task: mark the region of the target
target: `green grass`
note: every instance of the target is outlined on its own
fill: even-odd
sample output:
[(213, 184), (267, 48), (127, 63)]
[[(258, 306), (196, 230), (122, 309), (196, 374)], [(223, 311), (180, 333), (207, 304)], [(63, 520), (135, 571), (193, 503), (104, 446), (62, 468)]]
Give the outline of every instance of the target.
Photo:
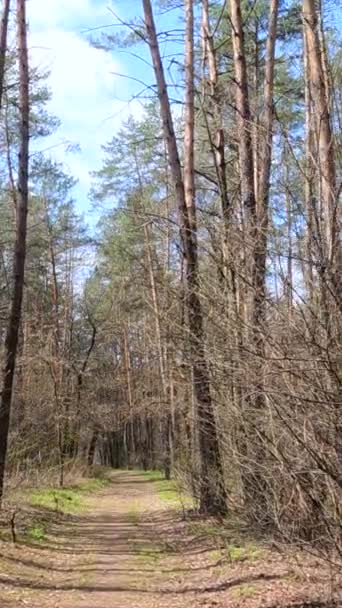
[(85, 499), (86, 495), (100, 491), (111, 482), (107, 479), (100, 479), (93, 478), (81, 481), (78, 485), (65, 488), (40, 488), (29, 493), (28, 498), (28, 502), (33, 506), (67, 514), (74, 514), (82, 512), (85, 508)]
[(254, 562), (260, 559), (264, 556), (264, 551), (260, 548), (254, 545), (247, 545), (245, 546), (231, 546), (227, 548), (227, 553), (229, 560), (233, 563), (243, 561)]
[[(43, 487), (24, 493), (24, 498), (30, 506), (57, 513), (68, 514), (76, 514), (84, 512), (87, 507), (86, 499), (90, 494), (98, 492), (109, 484), (110, 480), (102, 477), (98, 478), (93, 478), (83, 479), (79, 484), (64, 488), (50, 487)], [(42, 514), (34, 513), (35, 520), (30, 522), (24, 534), (25, 538), (31, 541), (38, 542), (44, 542), (47, 538), (45, 526), (47, 522), (39, 521), (39, 519), (45, 519)]]
[(29, 496), (29, 503), (33, 506), (64, 513), (77, 513), (82, 511), (83, 502), (79, 490), (59, 488), (44, 488), (33, 491)]
[(139, 470), (136, 472), (140, 474), (148, 481), (159, 481), (164, 480), (164, 477), (162, 472), (158, 470), (154, 470), (144, 471)]
[(180, 493), (177, 488), (176, 482), (173, 480), (166, 480), (162, 479), (156, 482), (156, 490), (161, 500), (165, 502), (176, 506), (180, 503), (181, 499)]
[(93, 493), (99, 491), (104, 488), (111, 484), (110, 479), (103, 477), (99, 478), (92, 478), (85, 480), (81, 482), (76, 486), (72, 487), (82, 493)]
[(167, 480), (165, 479), (160, 471), (146, 471), (142, 472), (138, 472), (148, 481), (154, 482), (154, 487), (160, 499), (171, 506), (176, 507), (190, 507), (194, 505), (191, 497), (180, 490), (180, 488), (175, 479)]
[(36, 542), (42, 542), (46, 540), (46, 533), (44, 528), (42, 525), (36, 524), (38, 525), (34, 525), (26, 530), (26, 536), (30, 539)]

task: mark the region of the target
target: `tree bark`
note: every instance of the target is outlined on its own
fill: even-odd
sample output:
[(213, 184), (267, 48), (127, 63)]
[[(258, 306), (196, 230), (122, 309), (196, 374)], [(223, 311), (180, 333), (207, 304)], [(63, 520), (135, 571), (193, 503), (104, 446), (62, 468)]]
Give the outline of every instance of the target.
[(92, 466), (94, 464), (94, 460), (97, 443), (98, 442), (99, 432), (95, 430), (94, 430), (91, 437), (89, 448), (87, 456), (87, 462), (88, 466)]
[(254, 186), (254, 170), (252, 136), (252, 124), (249, 100), (248, 85), (248, 79), (244, 43), (244, 35), (242, 18), (240, 0), (231, 0), (230, 5), (230, 15), (232, 27), (234, 59), (234, 64), (236, 87), (236, 94), (237, 128), (238, 137), (241, 183), (240, 185), (242, 200), (246, 215), (246, 221), (255, 224), (256, 218), (256, 200)]
[(273, 108), (274, 69), (279, 0), (271, 0), (270, 7), (268, 33), (266, 47), (264, 88), (264, 111), (261, 123), (263, 132), (263, 140), (259, 148), (261, 152), (260, 171), (260, 177), (258, 187), (257, 210), (257, 227), (255, 235), (256, 241), (255, 245), (254, 274), (253, 284), (254, 288), (254, 314), (253, 325), (256, 331), (256, 346), (260, 356), (265, 355), (261, 337), (264, 331), (266, 291), (266, 266), (269, 214), (270, 175), (271, 171), (274, 115)]
[(13, 286), (11, 306), (5, 341), (5, 362), (3, 372), (3, 385), (0, 406), (0, 502), (3, 495), (4, 479), (8, 442), (9, 427), (18, 342), (19, 331), (22, 311), (26, 250), (28, 198), (28, 169), (29, 147), (29, 77), (27, 43), (26, 12), (26, 5), (25, 0), (17, 0), (17, 41), (18, 49), (19, 71), (20, 146), (18, 163), (19, 167), (18, 182), (16, 232), (13, 265)]
[(312, 105), (312, 110), (317, 149), (317, 159), (320, 185), (321, 216), (323, 224), (322, 235), (324, 254), (327, 263), (331, 264), (336, 253), (336, 247), (338, 238), (337, 227), (336, 175), (334, 151), (334, 145), (328, 101), (329, 93), (326, 89), (327, 84), (324, 71), (319, 34), (319, 25), (318, 16), (314, 0), (303, 0), (303, 18), (308, 66), (308, 72)]
[(2, 105), (4, 85), (5, 70), (6, 62), (7, 48), (8, 26), (10, 8), (11, 0), (4, 0), (3, 5), (3, 9), (1, 18), (0, 31), (0, 110), (1, 112)]
[(123, 329), (124, 345), (124, 357), (126, 374), (127, 382), (127, 391), (129, 410), (129, 421), (128, 423), (130, 444), (130, 451), (128, 455), (128, 461), (130, 465), (134, 466), (136, 459), (136, 450), (134, 432), (134, 423), (133, 400), (132, 390), (131, 367), (131, 356), (129, 347), (128, 332), (128, 322), (127, 325), (125, 324)]
[(335, 326), (334, 312), (336, 307), (342, 312), (342, 284), (341, 273), (342, 265), (341, 214), (338, 209), (339, 201), (339, 194), (336, 182), (336, 166), (333, 134), (329, 103), (329, 85), (327, 73), (326, 58), (322, 53), (322, 49), (319, 32), (319, 13), (316, 7), (315, 0), (303, 0), (303, 21), (307, 68), (307, 76), (310, 93), (313, 140), (314, 166), (316, 181), (318, 185), (317, 202), (315, 206), (315, 220), (317, 251), (318, 256), (317, 265), (320, 286), (323, 321), (325, 325), (328, 343)]
[(305, 187), (304, 191), (306, 219), (306, 230), (304, 250), (304, 257), (303, 270), (308, 298), (309, 304), (312, 307), (314, 296), (314, 274), (313, 270), (314, 258), (314, 252), (316, 241), (314, 237), (315, 199), (314, 194), (314, 173), (313, 160), (314, 156), (313, 143), (313, 129), (311, 117), (312, 111), (311, 94), (310, 90), (307, 42), (307, 37), (305, 27), (303, 30), (303, 50), (304, 81), (305, 117)]

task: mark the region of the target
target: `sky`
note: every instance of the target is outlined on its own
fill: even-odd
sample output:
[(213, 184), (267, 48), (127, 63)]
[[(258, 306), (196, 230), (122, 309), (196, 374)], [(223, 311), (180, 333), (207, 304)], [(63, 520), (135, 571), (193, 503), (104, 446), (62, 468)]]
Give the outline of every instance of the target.
[[(79, 180), (74, 193), (78, 210), (86, 214), (88, 221), (92, 222), (91, 205), (88, 196), (91, 180), (89, 172), (100, 167), (102, 155), (101, 145), (107, 142), (118, 130), (122, 122), (131, 113), (138, 117), (142, 112), (142, 104), (137, 100), (130, 101), (141, 86), (117, 74), (134, 75), (150, 79), (151, 75), (143, 62), (139, 65), (139, 60), (117, 50), (111, 53), (92, 47), (88, 40), (89, 30), (103, 27), (103, 31), (109, 31), (108, 27), (116, 21), (113, 11), (125, 19), (134, 14), (139, 14), (140, 3), (133, 0), (118, 0), (114, 4), (108, 0), (27, 0), (27, 14), (29, 25), (29, 47), (32, 65), (51, 70), (48, 83), (52, 96), (47, 109), (61, 120), (61, 125), (57, 132), (47, 139), (38, 142), (38, 148), (45, 150), (54, 158), (64, 163), (67, 170)], [(80, 145), (80, 152), (67, 152), (70, 145)]]

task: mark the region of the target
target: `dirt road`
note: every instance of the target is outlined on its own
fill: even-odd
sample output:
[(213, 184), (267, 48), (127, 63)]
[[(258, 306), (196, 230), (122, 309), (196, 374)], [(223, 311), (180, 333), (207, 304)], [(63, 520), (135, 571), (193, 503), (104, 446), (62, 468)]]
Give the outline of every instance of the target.
[(147, 608), (208, 608), (245, 606), (249, 608), (269, 606), (282, 608), (308, 606), (326, 607), (339, 605), (327, 598), (327, 583), (325, 575), (313, 565), (310, 576), (301, 574), (301, 568), (291, 564), (279, 554), (253, 549), (228, 552), (212, 545), (209, 548), (194, 528), (183, 522), (181, 516), (160, 499), (155, 490), (153, 481), (146, 480), (143, 475), (129, 472), (114, 474), (111, 485), (89, 499), (86, 513), (55, 524), (50, 531), (48, 539), (41, 546), (10, 549), (3, 542), (0, 553), (0, 608)]

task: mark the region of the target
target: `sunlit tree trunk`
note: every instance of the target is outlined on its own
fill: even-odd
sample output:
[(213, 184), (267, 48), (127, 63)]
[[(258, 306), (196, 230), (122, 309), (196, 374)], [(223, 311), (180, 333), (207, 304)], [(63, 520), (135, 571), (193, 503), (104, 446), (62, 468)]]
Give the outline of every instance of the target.
[(306, 31), (304, 27), (303, 36), (303, 44), (304, 50), (303, 54), (304, 76), (305, 122), (305, 164), (304, 168), (305, 174), (305, 179), (304, 194), (305, 200), (306, 230), (304, 248), (304, 256), (303, 271), (308, 299), (310, 306), (313, 306), (314, 290), (314, 274), (313, 270), (315, 245), (314, 230), (315, 204), (314, 191), (314, 171), (313, 160), (314, 156), (313, 141), (313, 129), (311, 117), (312, 109), (311, 96), (309, 78), (309, 73)]

